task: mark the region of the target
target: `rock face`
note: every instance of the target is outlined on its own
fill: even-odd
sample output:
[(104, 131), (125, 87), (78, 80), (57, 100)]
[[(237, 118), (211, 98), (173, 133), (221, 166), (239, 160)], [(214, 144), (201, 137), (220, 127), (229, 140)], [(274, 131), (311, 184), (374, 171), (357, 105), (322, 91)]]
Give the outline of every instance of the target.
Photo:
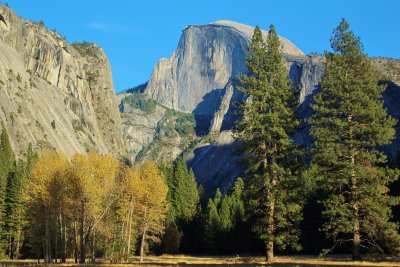
[[(247, 72), (245, 61), (247, 49), (254, 31), (253, 27), (230, 21), (220, 21), (211, 24), (199, 26), (189, 26), (184, 29), (177, 49), (169, 59), (161, 59), (156, 66), (144, 92), (149, 97), (161, 104), (164, 108), (177, 110), (193, 114), (196, 121), (195, 129), (197, 137), (188, 142), (179, 142), (171, 140), (167, 144), (167, 148), (155, 144), (159, 141), (160, 126), (162, 119), (156, 108), (153, 113), (144, 114), (137, 110), (127, 108), (122, 114), (126, 136), (130, 144), (130, 150), (136, 159), (141, 158), (145, 154), (160, 160), (160, 152), (169, 155), (168, 159), (174, 159), (177, 155), (182, 154), (186, 157), (188, 164), (195, 172), (199, 182), (210, 188), (223, 185), (228, 185), (239, 175), (243, 173), (243, 168), (237, 165), (236, 160), (239, 157), (232, 152), (235, 146), (231, 131), (236, 116), (234, 103), (245, 98), (237, 89), (236, 78), (238, 74)], [(318, 56), (306, 56), (287, 39), (280, 37), (281, 47), (285, 54), (290, 78), (299, 91), (302, 116), (309, 116), (309, 103), (313, 94), (318, 88), (318, 79), (322, 75), (324, 60)], [(306, 128), (295, 137), (300, 144), (309, 141)], [(268, 37), (267, 32), (263, 31), (264, 38)], [(182, 147), (185, 143), (190, 147)], [(138, 114), (140, 119), (133, 115)], [(144, 135), (146, 140), (141, 140)]]
[[(230, 21), (220, 21), (211, 24), (199, 26), (188, 26), (184, 29), (177, 49), (170, 58), (160, 60), (154, 70), (146, 89), (146, 94), (167, 107), (186, 112), (192, 112), (196, 114), (213, 115), (219, 106), (219, 95), (230, 80), (239, 74), (246, 72), (245, 60), (247, 48), (254, 30), (253, 27)], [(281, 47), (286, 54), (294, 56), (303, 56), (302, 52), (287, 40), (281, 37)], [(265, 39), (268, 33), (263, 32)]]
[(24, 152), (29, 144), (39, 148), (47, 147), (56, 149), (70, 155), (76, 152), (84, 152), (94, 150), (103, 153), (113, 153), (117, 155), (125, 155), (126, 146), (122, 134), (122, 125), (114, 92), (110, 67), (108, 60), (103, 50), (95, 45), (90, 43), (70, 45), (57, 33), (49, 30), (41, 23), (34, 23), (20, 18), (9, 8), (0, 4), (0, 13), (4, 19), (0, 24), (0, 119), (8, 131), (14, 151), (19, 155)]
[[(155, 145), (158, 140), (159, 127), (161, 119), (158, 113), (142, 115), (135, 128), (130, 126), (131, 115), (127, 113), (123, 114), (126, 136), (137, 143), (141, 143), (140, 138), (142, 131), (146, 129), (148, 136), (143, 146), (134, 152), (141, 154), (152, 151), (151, 157), (159, 159), (161, 153), (169, 155), (168, 159), (174, 159), (179, 151), (187, 159), (187, 163), (194, 171), (197, 179), (207, 190), (212, 191), (218, 188), (227, 189), (237, 177), (244, 174), (244, 168), (236, 162), (241, 157), (234, 152), (236, 144), (232, 136), (232, 129), (235, 118), (235, 102), (245, 98), (237, 89), (234, 78), (238, 74), (246, 72), (245, 59), (247, 47), (253, 34), (254, 28), (239, 23), (227, 21), (220, 21), (212, 24), (200, 26), (189, 26), (184, 29), (177, 49), (169, 59), (161, 59), (155, 68), (144, 93), (164, 106), (173, 109), (193, 113), (196, 119), (196, 131), (197, 137), (186, 143), (168, 142), (168, 146), (164, 147)], [(299, 92), (299, 102), (298, 113), (302, 119), (308, 118), (312, 112), (310, 106), (313, 97), (320, 89), (319, 81), (324, 71), (325, 58), (317, 55), (305, 55), (289, 41), (281, 37), (281, 49), (285, 54), (290, 79)], [(400, 118), (400, 87), (394, 83), (389, 83), (388, 90), (384, 93), (385, 104), (390, 114), (396, 118)], [(390, 80), (398, 82), (400, 66), (399, 61), (384, 59), (374, 59), (375, 66)], [(305, 124), (304, 128), (294, 136), (294, 142), (308, 146), (312, 145), (308, 133), (309, 127)], [(392, 160), (400, 155), (400, 136), (391, 145), (384, 148)], [(182, 148), (183, 144), (187, 144), (187, 148)], [(264, 38), (268, 35), (264, 31)]]
[[(151, 159), (163, 163), (169, 163), (175, 159), (196, 139), (195, 132), (195, 124), (194, 115), (175, 111), (157, 103), (153, 109), (145, 109), (139, 105), (132, 105), (128, 98), (137, 96), (137, 93), (123, 93), (118, 95), (121, 100), (120, 105), (120, 110), (124, 127), (124, 135), (128, 144), (130, 159), (137, 162)], [(144, 95), (140, 95), (142, 99), (146, 99)]]
[(235, 90), (232, 83), (228, 83), (225, 88), (225, 92), (221, 101), (221, 103), (219, 108), (215, 113), (212, 120), (210, 125), (209, 134), (213, 135), (214, 134), (219, 134), (221, 131), (225, 117), (226, 113), (227, 115), (230, 108), (232, 99)]

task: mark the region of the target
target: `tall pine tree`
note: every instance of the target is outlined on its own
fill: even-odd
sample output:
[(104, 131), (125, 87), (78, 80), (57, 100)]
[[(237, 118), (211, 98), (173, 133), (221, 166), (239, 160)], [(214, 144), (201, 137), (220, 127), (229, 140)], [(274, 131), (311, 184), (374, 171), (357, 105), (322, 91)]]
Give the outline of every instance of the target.
[[(288, 182), (297, 179), (292, 173), (290, 168), (292, 160), (296, 159), (295, 146), (290, 136), (299, 123), (295, 115), (295, 104), (296, 94), (288, 78), (288, 72), (283, 55), (280, 49), (280, 42), (273, 26), (271, 25), (266, 44), (263, 40), (261, 30), (256, 27), (249, 49), (246, 62), (250, 74), (240, 77), (241, 87), (239, 88), (249, 99), (241, 105), (242, 120), (238, 121), (234, 129), (237, 139), (242, 140), (241, 152), (243, 150), (248, 166), (248, 173), (258, 185), (253, 188), (257, 190), (258, 208), (260, 219), (257, 229), (260, 230), (260, 236), (266, 241), (266, 257), (269, 262), (274, 261), (274, 245), (290, 245), (294, 248), (299, 248), (297, 243), (299, 232), (294, 230), (291, 235), (283, 234), (288, 233), (291, 226), (297, 226), (297, 222), (288, 223), (294, 218), (298, 219), (298, 213), (302, 210), (287, 198)], [(293, 204), (296, 208), (288, 209)]]
[(389, 116), (384, 106), (381, 94), (385, 88), (378, 85), (378, 76), (369, 58), (364, 53), (360, 38), (355, 36), (353, 32), (349, 30), (349, 24), (343, 19), (340, 24), (334, 31), (331, 41), (333, 52), (326, 52), (326, 62), (325, 73), (322, 79), (322, 91), (314, 98), (315, 102), (312, 107), (315, 113), (309, 120), (314, 147), (312, 164), (322, 178), (320, 185), (328, 197), (323, 202), (325, 210), (323, 214), (326, 219), (323, 229), (327, 235), (339, 244), (351, 239), (353, 247), (352, 253), (354, 261), (360, 259), (361, 246), (374, 247), (382, 252), (399, 249), (399, 238), (397, 226), (391, 222), (391, 208), (395, 203), (394, 199), (388, 195), (388, 185), (396, 176), (390, 171), (383, 167), (387, 160), (385, 155), (377, 150), (378, 146), (389, 144), (394, 138), (396, 121)]
[(25, 219), (26, 207), (23, 198), (23, 190), (29, 190), (27, 187), (30, 177), (30, 173), (36, 157), (31, 145), (29, 145), (27, 152), (24, 156), (25, 160), (20, 159), (15, 162), (14, 171), (8, 175), (5, 202), (5, 206), (3, 215), (4, 237), (6, 244), (6, 253), (10, 259), (18, 259), (20, 254), (20, 248), (23, 242), (23, 228), (26, 222), (26, 217)]
[[(5, 212), (6, 206), (6, 198), (7, 184), (9, 176), (13, 174), (15, 158), (11, 146), (8, 135), (3, 123), (0, 123), (2, 127), (0, 137), (0, 217), (2, 218)], [(3, 247), (5, 242), (4, 229), (4, 223), (3, 219), (2, 219), (0, 225), (1, 246)]]
[(191, 225), (198, 211), (199, 205), (199, 194), (197, 189), (197, 185), (193, 171), (187, 168), (186, 162), (183, 158), (179, 158), (170, 166), (162, 166), (161, 168), (168, 186), (168, 200), (170, 207), (167, 216), (167, 225), (163, 240), (163, 246), (164, 252), (172, 253), (176, 253), (179, 251), (180, 243), (192, 243), (192, 240), (188, 240), (188, 239), (192, 233)]
[(182, 158), (178, 158), (174, 165), (174, 173), (173, 190), (171, 190), (175, 214), (178, 220), (190, 221), (195, 215), (198, 207), (199, 201), (199, 196), (196, 183), (194, 174), (192, 170), (188, 170), (185, 160)]
[(12, 150), (9, 138), (6, 129), (5, 129), (3, 124), (1, 124), (2, 128), (0, 136), (0, 206), (1, 212), (4, 212), (4, 207), (5, 197), (6, 193), (7, 179), (10, 173), (13, 171), (15, 159), (14, 154)]

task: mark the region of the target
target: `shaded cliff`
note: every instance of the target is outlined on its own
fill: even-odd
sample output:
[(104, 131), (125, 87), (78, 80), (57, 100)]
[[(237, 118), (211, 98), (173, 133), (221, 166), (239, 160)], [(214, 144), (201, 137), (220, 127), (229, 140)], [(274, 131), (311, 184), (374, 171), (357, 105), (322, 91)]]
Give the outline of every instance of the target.
[(0, 12), (6, 23), (0, 21), (0, 118), (9, 133), (13, 149), (18, 154), (24, 152), (30, 142), (34, 147), (41, 148), (45, 147), (57, 149), (69, 155), (75, 152), (84, 152), (94, 150), (103, 153), (112, 153), (124, 156), (126, 148), (122, 133), (122, 124), (116, 101), (109, 62), (103, 50), (95, 45), (87, 43), (71, 45), (57, 33), (49, 30), (41, 23), (34, 23), (20, 18), (9, 8), (0, 4)]
[[(161, 59), (155, 68), (144, 94), (158, 102), (159, 108), (152, 112), (145, 114), (132, 110), (122, 113), (124, 120), (125, 134), (135, 145), (136, 149), (130, 149), (138, 161), (145, 155), (150, 158), (171, 160), (182, 154), (186, 159), (188, 166), (194, 169), (197, 180), (211, 191), (217, 188), (228, 188), (238, 176), (244, 175), (244, 166), (238, 164), (239, 155), (234, 152), (236, 144), (232, 137), (232, 129), (236, 116), (234, 103), (245, 98), (237, 89), (236, 75), (246, 72), (245, 58), (248, 44), (255, 28), (238, 23), (227, 21), (222, 21), (212, 24), (197, 26), (189, 26), (184, 29), (177, 49), (169, 59)], [(310, 106), (314, 95), (320, 90), (319, 82), (324, 70), (325, 57), (317, 55), (305, 55), (289, 41), (281, 37), (281, 46), (286, 58), (289, 77), (298, 92), (299, 101), (298, 114), (305, 121), (312, 113)], [(196, 136), (185, 142), (178, 142), (171, 139), (167, 142), (160, 142), (160, 126), (164, 116), (156, 110), (172, 109), (184, 111), (194, 116)], [(400, 90), (397, 84), (399, 75), (399, 61), (381, 58), (372, 59), (389, 88), (384, 95), (385, 104), (391, 115), (400, 118)], [(308, 132), (309, 128), (305, 122), (303, 128), (293, 136), (296, 143), (310, 146), (311, 142)], [(397, 138), (392, 145), (384, 148), (393, 161), (400, 154), (400, 143)], [(146, 141), (141, 140), (145, 129), (147, 136)], [(130, 125), (134, 121), (135, 126)]]
[[(182, 154), (187, 158), (189, 166), (193, 168), (200, 182), (216, 186), (215, 179), (226, 179), (220, 183), (229, 184), (244, 169), (237, 166), (235, 160), (237, 156), (232, 154), (234, 145), (231, 132), (236, 116), (234, 103), (245, 98), (237, 89), (236, 77), (240, 74), (247, 72), (245, 61), (247, 50), (254, 28), (246, 25), (229, 21), (220, 21), (212, 24), (197, 26), (188, 26), (183, 31), (177, 49), (169, 59), (161, 59), (156, 66), (144, 92), (147, 97), (156, 101), (159, 106), (154, 111), (145, 113), (132, 107), (122, 110), (126, 138), (128, 139), (131, 155), (138, 160), (143, 159), (143, 155), (156, 159), (173, 159)], [(323, 71), (323, 58), (316, 56), (306, 56), (287, 39), (280, 37), (281, 47), (285, 54), (290, 79), (299, 91), (299, 99), (304, 117), (309, 113), (308, 107), (313, 92), (318, 89), (318, 79)], [(177, 133), (175, 141), (171, 138), (161, 138), (164, 142), (160, 142), (160, 127), (163, 123), (163, 116), (161, 111), (166, 109), (173, 110), (193, 115), (195, 120), (195, 130), (196, 136), (191, 136), (189, 140)], [(296, 138), (301, 142), (307, 142), (307, 133), (305, 128)], [(128, 92), (119, 96), (122, 99), (133, 95)], [(264, 38), (268, 36), (263, 30)], [(178, 142), (183, 138), (186, 142)], [(209, 168), (212, 162), (214, 167)]]

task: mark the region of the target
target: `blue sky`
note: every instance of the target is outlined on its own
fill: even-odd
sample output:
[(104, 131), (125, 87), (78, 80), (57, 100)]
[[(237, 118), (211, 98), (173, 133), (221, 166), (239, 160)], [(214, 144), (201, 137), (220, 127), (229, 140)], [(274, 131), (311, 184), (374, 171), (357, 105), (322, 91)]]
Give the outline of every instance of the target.
[(329, 41), (332, 31), (344, 16), (349, 21), (352, 30), (361, 38), (367, 53), (371, 56), (382, 56), (400, 58), (400, 0), (318, 0), (294, 0), (290, 1), (266, 0), (219, 0), (187, 1), (175, 0), (143, 0), (139, 1), (117, 0), (110, 1), (96, 0), (70, 0), (66, 1), (50, 0), (7, 0), (8, 4), (22, 17), (35, 21), (43, 20), (49, 29), (55, 29), (67, 38), (68, 42), (83, 41), (95, 42), (105, 50), (111, 63), (115, 88), (118, 91), (140, 84), (148, 80), (155, 64), (161, 57), (169, 57), (177, 46), (182, 29), (189, 24), (205, 24), (219, 20), (231, 20), (254, 26), (258, 25), (265, 29), (273, 22), (279, 35), (286, 37), (306, 53), (315, 52), (319, 53), (330, 49)]

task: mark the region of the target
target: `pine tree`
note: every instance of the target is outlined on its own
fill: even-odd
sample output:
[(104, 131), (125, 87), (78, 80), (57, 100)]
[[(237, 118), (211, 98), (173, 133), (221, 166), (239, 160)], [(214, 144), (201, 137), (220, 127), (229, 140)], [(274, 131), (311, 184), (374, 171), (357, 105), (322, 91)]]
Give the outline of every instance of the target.
[(9, 138), (6, 130), (3, 125), (2, 123), (2, 129), (0, 137), (0, 211), (4, 213), (4, 206), (6, 190), (7, 183), (7, 179), (10, 173), (13, 171), (15, 159), (14, 154), (12, 150)]
[(170, 222), (167, 226), (165, 230), (165, 234), (164, 234), (162, 246), (163, 246), (163, 253), (170, 254), (174, 254), (179, 252), (181, 238), (182, 234), (179, 230), (175, 222)]
[(0, 216), (2, 219), (0, 225), (0, 234), (1, 238), (0, 242), (2, 247), (7, 240), (5, 240), (4, 225), (4, 215), (6, 207), (6, 203), (7, 185), (9, 177), (13, 175), (15, 159), (7, 132), (2, 122), (1, 124), (2, 128), (0, 138)]
[(194, 174), (192, 170), (188, 170), (185, 160), (183, 158), (179, 158), (174, 165), (174, 173), (173, 188), (171, 193), (176, 217), (179, 220), (189, 221), (195, 216), (196, 212), (199, 202), (199, 196), (196, 183)]
[[(175, 248), (175, 243), (173, 248), (167, 248), (167, 243), (172, 244), (170, 241), (172, 236), (177, 236), (176, 231), (177, 229), (179, 232), (179, 236), (178, 243), (182, 241), (182, 244), (187, 246), (193, 243), (191, 239), (190, 241), (193, 221), (198, 212), (199, 206), (199, 194), (193, 171), (188, 169), (185, 160), (182, 158), (178, 158), (174, 163), (169, 166), (160, 166), (168, 186), (168, 202), (170, 206), (168, 211), (167, 218), (168, 227), (166, 227), (165, 235), (163, 239), (163, 248), (171, 253), (173, 251), (178, 252)], [(179, 243), (177, 247), (181, 247)]]
[(221, 203), (222, 195), (218, 188), (214, 200), (210, 198), (206, 210), (205, 231), (206, 251), (213, 253), (217, 253), (220, 244), (218, 238), (220, 231), (221, 220), (218, 211), (218, 207)]
[(298, 248), (296, 242), (298, 238), (283, 241), (285, 237), (278, 234), (282, 230), (288, 233), (287, 224), (282, 227), (277, 223), (277, 219), (287, 218), (291, 213), (284, 209), (276, 209), (287, 203), (285, 181), (296, 178), (291, 175), (290, 162), (296, 158), (295, 151), (295, 146), (290, 136), (299, 123), (295, 115), (295, 91), (288, 79), (288, 73), (283, 55), (280, 49), (280, 42), (273, 26), (271, 25), (266, 44), (263, 42), (261, 30), (256, 27), (249, 49), (246, 62), (250, 74), (239, 77), (242, 86), (238, 89), (248, 96), (248, 100), (240, 105), (242, 119), (238, 121), (234, 129), (236, 138), (244, 142), (241, 147), (248, 165), (248, 172), (254, 181), (258, 181), (258, 186), (261, 202), (259, 207), (262, 226), (260, 236), (265, 239), (267, 261), (274, 261), (274, 245), (278, 240), (280, 244), (287, 244), (289, 241), (294, 248)]
[(25, 190), (30, 178), (30, 173), (35, 157), (35, 153), (34, 153), (31, 145), (29, 145), (27, 152), (24, 156), (26, 159), (20, 159), (14, 163), (13, 171), (8, 175), (5, 200), (5, 207), (3, 216), (4, 230), (4, 237), (7, 244), (6, 249), (7, 254), (10, 259), (14, 258), (18, 260), (21, 245), (23, 241), (23, 235), (22, 231), (25, 223), (25, 204), (23, 198), (23, 190)]
[(167, 215), (169, 221), (175, 221), (175, 223), (186, 222), (190, 221), (196, 214), (200, 199), (197, 185), (193, 171), (188, 169), (185, 160), (182, 158), (178, 158), (171, 166), (161, 166), (160, 168), (164, 176), (169, 189), (168, 194), (168, 201), (170, 205), (170, 208)]
[(4, 228), (4, 234), (7, 244), (7, 252), (9, 258), (19, 257), (16, 252), (18, 250), (15, 246), (18, 233), (18, 229), (20, 232), (20, 224), (22, 220), (21, 193), (21, 187), (22, 181), (25, 171), (25, 165), (23, 161), (19, 160), (15, 167), (15, 171), (8, 175), (6, 191), (5, 208), (3, 216)]
[(323, 202), (325, 210), (323, 214), (326, 219), (323, 230), (338, 245), (350, 239), (353, 245), (352, 251), (354, 260), (360, 259), (361, 246), (376, 247), (380, 252), (389, 251), (398, 251), (400, 241), (397, 226), (391, 222), (391, 207), (396, 203), (392, 197), (388, 196), (388, 185), (395, 177), (393, 172), (384, 167), (387, 161), (386, 156), (376, 148), (388, 144), (393, 140), (395, 133), (394, 127), (397, 122), (388, 115), (383, 103), (381, 95), (385, 88), (378, 85), (378, 76), (369, 58), (364, 53), (360, 38), (355, 36), (353, 32), (349, 30), (349, 24), (343, 19), (340, 24), (334, 31), (331, 41), (333, 52), (325, 52), (326, 62), (325, 72), (321, 82), (323, 90), (314, 98), (315, 102), (312, 107), (315, 113), (309, 120), (314, 147), (312, 164), (322, 178), (320, 185), (328, 197)]

